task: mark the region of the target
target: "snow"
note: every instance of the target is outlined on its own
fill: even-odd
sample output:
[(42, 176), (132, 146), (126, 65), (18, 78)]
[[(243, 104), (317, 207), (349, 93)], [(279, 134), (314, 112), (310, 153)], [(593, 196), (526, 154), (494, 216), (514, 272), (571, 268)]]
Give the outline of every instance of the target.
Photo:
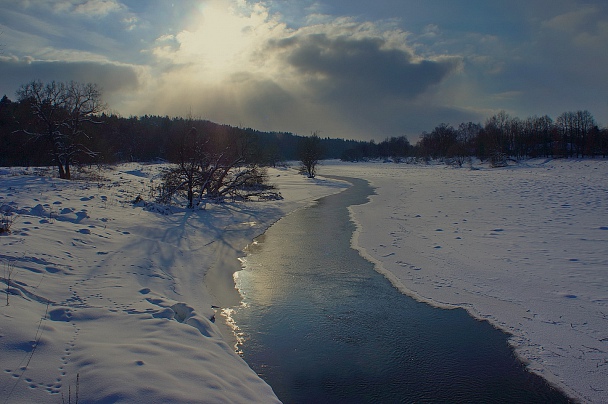
[[(7, 274), (11, 271), (9, 306), (0, 293), (0, 396), (8, 403), (59, 401), (75, 395), (77, 374), (79, 399), (84, 402), (278, 402), (273, 392), (236, 354), (220, 311), (239, 304), (240, 298), (232, 280), (246, 245), (276, 220), (322, 196), (341, 191), (345, 184), (320, 177), (312, 181), (289, 169), (270, 169), (271, 182), (279, 186), (283, 201), (207, 204), (205, 211), (132, 204), (138, 196), (148, 201), (150, 188), (158, 182), (159, 165), (127, 164), (90, 174), (88, 179), (65, 181), (49, 177), (43, 170), (0, 170), (0, 207), (18, 212), (10, 234), (0, 235), (0, 288), (5, 292)], [(479, 164), (474, 169), (400, 164), (323, 162), (319, 174), (367, 178), (377, 191), (368, 204), (351, 207), (351, 216), (358, 226), (352, 244), (404, 293), (441, 307), (464, 307), (475, 317), (486, 320), (514, 335), (510, 341), (529, 367), (582, 402), (608, 402), (608, 187), (608, 160), (535, 160), (495, 170)]]
[[(272, 169), (272, 182), (279, 186), (285, 198), (280, 201), (208, 205), (206, 210), (167, 209), (160, 207), (145, 209), (143, 203), (133, 204), (137, 196), (147, 200), (151, 186), (159, 179), (159, 165), (129, 164), (90, 174), (88, 180), (68, 181), (37, 175), (28, 170), (3, 169), (0, 178), (0, 207), (18, 213), (10, 232), (0, 236), (0, 362), (0, 397), (7, 403), (24, 403), (75, 400), (76, 388), (81, 402), (266, 402), (279, 402), (271, 388), (257, 376), (237, 354), (222, 333), (218, 309), (239, 303), (239, 297), (234, 287), (232, 273), (239, 268), (238, 257), (249, 242), (282, 216), (323, 196), (344, 189), (344, 184), (322, 180), (310, 181), (290, 169)], [(6, 306), (6, 285), (11, 271), (9, 302)]]
[(377, 191), (368, 204), (351, 207), (351, 215), (359, 227), (352, 244), (402, 291), (418, 299), (442, 307), (464, 307), (474, 317), (485, 320), (513, 335), (511, 343), (530, 368), (582, 402), (608, 402), (608, 160), (534, 160), (499, 169), (483, 167), (455, 169), (437, 165), (362, 164), (354, 166), (336, 163), (323, 167), (322, 171), (368, 179)]

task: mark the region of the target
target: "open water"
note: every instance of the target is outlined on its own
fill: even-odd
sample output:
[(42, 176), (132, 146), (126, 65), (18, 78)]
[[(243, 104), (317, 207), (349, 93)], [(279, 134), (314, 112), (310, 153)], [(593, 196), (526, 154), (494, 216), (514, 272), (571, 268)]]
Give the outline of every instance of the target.
[(246, 362), (269, 384), (284, 403), (393, 403), (401, 402), (482, 403), (553, 403), (568, 402), (567, 398), (539, 377), (526, 371), (507, 343), (508, 335), (492, 327), (489, 323), (475, 320), (462, 309), (448, 310), (436, 308), (416, 301), (400, 292), (349, 245), (355, 227), (348, 215), (347, 206), (365, 203), (373, 190), (364, 180), (349, 179), (353, 186), (341, 193), (323, 198), (315, 205), (295, 212), (280, 220), (250, 246), (243, 270), (237, 273), (237, 284), (245, 304), (231, 315), (241, 339), (239, 347)]

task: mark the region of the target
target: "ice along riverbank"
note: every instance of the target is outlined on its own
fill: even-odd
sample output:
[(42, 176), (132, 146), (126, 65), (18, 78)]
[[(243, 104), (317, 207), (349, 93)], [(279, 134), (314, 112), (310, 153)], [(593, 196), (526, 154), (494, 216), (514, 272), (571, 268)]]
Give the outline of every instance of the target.
[(514, 336), (510, 341), (531, 369), (562, 388), (582, 402), (608, 402), (608, 278), (605, 271), (608, 266), (608, 222), (608, 159), (580, 160), (528, 160), (500, 170), (475, 163), (475, 170), (450, 168), (443, 165), (361, 164), (326, 163), (322, 172), (368, 179), (377, 191), (368, 205), (354, 206), (351, 212), (361, 227), (357, 244), (386, 271), (392, 274), (406, 293), (433, 304), (462, 307), (478, 318), (487, 320)]
[(508, 346), (507, 336), (485, 322), (475, 321), (463, 310), (442, 310), (416, 301), (398, 291), (349, 245), (355, 227), (349, 219), (347, 206), (366, 202), (371, 190), (362, 180), (350, 180), (357, 185), (339, 194), (323, 198), (315, 205), (295, 212), (276, 223), (250, 247), (243, 271), (237, 273), (237, 285), (246, 303), (231, 316), (240, 329), (242, 355), (252, 368), (270, 384), (280, 399), (287, 402), (384, 402), (429, 400), (436, 401), (487, 402), (566, 402), (566, 398), (538, 377), (527, 372)]

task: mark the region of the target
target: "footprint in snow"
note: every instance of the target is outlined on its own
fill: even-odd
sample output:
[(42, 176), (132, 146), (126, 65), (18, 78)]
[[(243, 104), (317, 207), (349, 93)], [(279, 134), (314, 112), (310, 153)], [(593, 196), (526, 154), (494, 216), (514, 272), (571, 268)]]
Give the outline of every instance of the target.
[(60, 272), (60, 269), (53, 267), (48, 266), (44, 269), (49, 273), (56, 273)]

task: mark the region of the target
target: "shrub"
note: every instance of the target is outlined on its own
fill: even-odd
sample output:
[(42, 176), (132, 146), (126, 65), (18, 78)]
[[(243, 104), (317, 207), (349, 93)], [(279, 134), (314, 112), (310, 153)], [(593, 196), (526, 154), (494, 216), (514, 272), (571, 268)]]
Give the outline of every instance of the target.
[(505, 167), (508, 165), (507, 160), (507, 156), (505, 153), (499, 152), (495, 152), (490, 156), (489, 160), (490, 166), (494, 168), (501, 167)]
[(5, 204), (5, 206), (0, 207), (0, 234), (7, 234), (11, 232), (11, 226), (15, 223), (17, 216), (11, 212), (10, 208), (7, 208)]

